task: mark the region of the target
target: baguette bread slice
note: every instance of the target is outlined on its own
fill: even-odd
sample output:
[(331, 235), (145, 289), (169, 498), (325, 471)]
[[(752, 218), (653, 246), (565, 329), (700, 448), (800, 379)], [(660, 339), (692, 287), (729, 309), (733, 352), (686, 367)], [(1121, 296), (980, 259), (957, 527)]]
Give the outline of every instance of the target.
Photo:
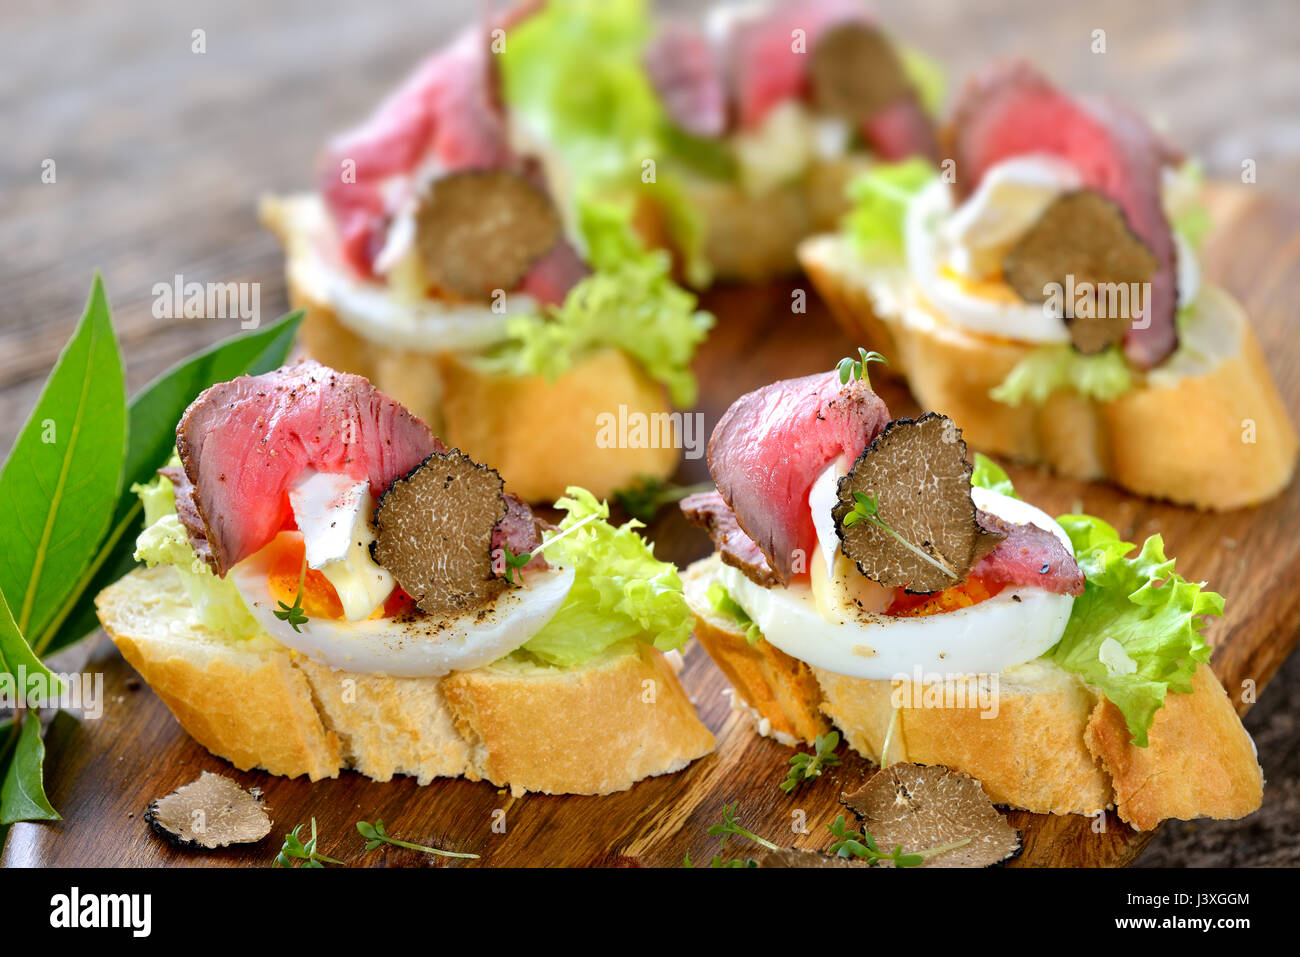
[(677, 468), (679, 448), (661, 441), (645, 445), (598, 443), (597, 415), (640, 414), (650, 423), (665, 422), (672, 411), (664, 389), (637, 363), (617, 348), (595, 351), (553, 380), (541, 375), (521, 377), (494, 373), (463, 352), (417, 351), (382, 341), (343, 321), (331, 300), (327, 270), (315, 248), (325, 213), (317, 196), (265, 197), (259, 207), (262, 220), (280, 239), (286, 251), (286, 282), (291, 305), (306, 311), (298, 336), (307, 355), (330, 367), (361, 375), (421, 418), (444, 440), (477, 460), (491, 462), (508, 477), (507, 489), (526, 501), (551, 503), (570, 485), (580, 484), (602, 499), (642, 478), (666, 479)]
[(1058, 389), (1041, 405), (1026, 401), (1014, 406), (995, 401), (989, 394), (1033, 348), (1028, 344), (971, 333), (947, 320), (913, 288), (899, 295), (898, 278), (863, 266), (842, 237), (829, 234), (805, 240), (798, 253), (803, 266), (837, 320), (853, 338), (888, 355), (892, 371), (902, 373), (918, 403), (963, 423), (963, 436), (972, 448), (1025, 462), (1046, 465), (1061, 474), (1085, 480), (1110, 480), (1135, 493), (1210, 510), (1225, 510), (1257, 504), (1277, 494), (1290, 482), (1297, 455), (1297, 436), (1273, 381), (1255, 334), (1238, 303), (1219, 287), (1203, 286), (1198, 301), (1218, 345), (1214, 358), (1177, 356), (1145, 377), (1128, 393), (1104, 403)]
[[(841, 729), (849, 746), (878, 765), (888, 735), (888, 761), (948, 766), (977, 778), (993, 802), (1038, 813), (1089, 814), (1114, 806), (1121, 819), (1138, 829), (1150, 829), (1166, 818), (1238, 818), (1257, 810), (1262, 800), (1262, 775), (1252, 743), (1220, 683), (1206, 664), (1198, 667), (1191, 694), (1169, 694), (1150, 731), (1148, 748), (1135, 747), (1118, 710), (1075, 676), (1049, 661), (1035, 660), (997, 675), (950, 679), (918, 677), (895, 681), (854, 678), (807, 666), (760, 640), (754, 645), (707, 602), (707, 590), (721, 561), (716, 555), (692, 564), (683, 575), (686, 597), (697, 620), (696, 636), (725, 674), (743, 676), (735, 686), (763, 729), (792, 728), (795, 741), (810, 744), (826, 718)], [(815, 688), (774, 680), (763, 684), (755, 669), (746, 670), (747, 659), (762, 656), (791, 662), (809, 671)]]
[(236, 641), (199, 624), (174, 568), (135, 569), (95, 599), (100, 620), (119, 649), (196, 741), (242, 770), (258, 767), (283, 776), (307, 775), (313, 782), (351, 768), (381, 782), (405, 773), (426, 784), (439, 777), (463, 777), (509, 787), (515, 792), (603, 794), (626, 789), (644, 777), (675, 772), (714, 749), (714, 738), (699, 719), (665, 656), (642, 642), (629, 642), (581, 667), (563, 669), (507, 662), (439, 678), (399, 678), (334, 671), (282, 646), (268, 636)]

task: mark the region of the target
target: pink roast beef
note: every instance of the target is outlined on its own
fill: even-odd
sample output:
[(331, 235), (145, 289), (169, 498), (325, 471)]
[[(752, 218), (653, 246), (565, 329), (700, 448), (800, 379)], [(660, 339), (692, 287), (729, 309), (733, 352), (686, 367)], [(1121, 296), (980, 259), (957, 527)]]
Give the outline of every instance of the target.
[(1018, 585), (1033, 585), (1058, 594), (1080, 595), (1083, 591), (1084, 577), (1072, 554), (1053, 533), (1032, 524), (1013, 524), (987, 512), (978, 511), (977, 518), (981, 527), (1007, 536), (972, 569), (969, 575), (989, 581)]
[(891, 419), (885, 403), (864, 383), (856, 380), (842, 386), (837, 370), (774, 383), (740, 397), (725, 413), (712, 434), (707, 452), (711, 475), (743, 531), (757, 544), (780, 581), (788, 583), (793, 576), (797, 550), (807, 561), (817, 543), (807, 499), (814, 480), (836, 459), (848, 468)]
[[(372, 275), (373, 260), (383, 245), (393, 189), (385, 181), (412, 176), (423, 167), (434, 165), (442, 172), (483, 168), (499, 168), (513, 161), (498, 88), (498, 79), (488, 29), (477, 25), (466, 30), (452, 44), (430, 57), (358, 127), (338, 136), (328, 145), (320, 167), (318, 184), (338, 227), (345, 262), (364, 276)], [(349, 160), (355, 170), (355, 182), (343, 178), (344, 166)]]
[(1158, 270), (1152, 280), (1149, 326), (1128, 331), (1123, 345), (1127, 357), (1141, 369), (1151, 368), (1173, 352), (1177, 344), (1175, 314), (1177, 306), (1176, 255), (1172, 230), (1161, 205), (1161, 170), (1172, 154), (1142, 118), (1122, 105), (1110, 102), (1082, 104), (1057, 91), (1035, 68), (1019, 60), (996, 64), (968, 81), (958, 100), (950, 133), (959, 191), (964, 197), (976, 188), (987, 169), (1008, 158), (1033, 153), (1046, 153), (1061, 157), (1076, 166), (1087, 186), (1113, 199), (1121, 208), (1132, 230), (1148, 245), (1157, 260)]
[(201, 517), (202, 528), (190, 528), (190, 540), (205, 542), (207, 561), (219, 575), (264, 546), (292, 517), (287, 492), (294, 480), (308, 468), (368, 479), (376, 497), (433, 453), (447, 450), (422, 421), (360, 376), (337, 372), (312, 361), (303, 361), (260, 376), (240, 378), (208, 388), (188, 407), (177, 428), (177, 446), (188, 481), (193, 510), (178, 501), (178, 515), (184, 520), (187, 514)]

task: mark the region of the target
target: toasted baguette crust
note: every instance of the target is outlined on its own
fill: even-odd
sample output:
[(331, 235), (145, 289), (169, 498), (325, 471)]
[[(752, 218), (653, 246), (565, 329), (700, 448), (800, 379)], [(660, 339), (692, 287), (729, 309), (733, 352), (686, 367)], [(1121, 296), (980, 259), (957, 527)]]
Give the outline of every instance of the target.
[(652, 427), (646, 442), (660, 447), (632, 447), (632, 432), (624, 442), (615, 431), (602, 438), (602, 424), (616, 425), (624, 406), (630, 424), (643, 414), (647, 423), (667, 422), (669, 410), (662, 388), (622, 351), (607, 348), (590, 356), (552, 382), (539, 375), (520, 377), (487, 374), (463, 355), (446, 352), (435, 357), (443, 388), (443, 440), (508, 476), (507, 488), (528, 501), (555, 501), (569, 485), (581, 485), (603, 500), (642, 477), (665, 479), (675, 470), (679, 456), (676, 439)]
[[(818, 693), (815, 699), (802, 686), (795, 695), (783, 683), (735, 686), (758, 715), (776, 724), (790, 714), (807, 715), (816, 707), (843, 731), (847, 744), (877, 764), (892, 720), (888, 760), (944, 765), (976, 777), (994, 802), (1039, 813), (1090, 813), (1115, 806), (1121, 818), (1138, 829), (1150, 829), (1165, 818), (1239, 818), (1258, 808), (1262, 799), (1262, 776), (1252, 744), (1213, 672), (1203, 664), (1196, 673), (1191, 694), (1170, 694), (1151, 727), (1148, 749), (1135, 748), (1117, 709), (1073, 675), (1041, 659), (990, 677), (927, 683), (860, 679), (812, 667)], [(697, 619), (697, 633), (712, 636), (702, 643), (729, 677), (735, 669), (731, 657), (744, 636), (719, 617), (704, 598), (720, 561), (716, 555), (691, 565), (683, 575), (686, 596)], [(796, 734), (806, 744), (814, 735)]]
[(923, 407), (941, 411), (963, 425), (963, 437), (974, 448), (1028, 462), (1045, 464), (1061, 474), (1088, 480), (1109, 479), (1137, 493), (1210, 510), (1227, 510), (1266, 501), (1289, 483), (1297, 457), (1297, 437), (1272, 379), (1252, 328), (1234, 299), (1215, 287), (1203, 288), (1202, 301), (1237, 335), (1238, 347), (1207, 370), (1170, 381), (1156, 376), (1112, 402), (1094, 401), (1057, 391), (1043, 404), (1008, 405), (991, 400), (989, 393), (1033, 348), (1024, 344), (972, 334), (947, 321), (916, 295), (904, 307), (912, 313), (901, 317), (897, 303), (885, 308), (839, 236), (829, 235), (810, 238), (800, 246), (801, 262), (838, 321), (864, 345), (886, 349), (893, 368), (906, 374), (909, 386)]
[(611, 654), (576, 669), (510, 669), (494, 666), (440, 678), (398, 678), (333, 671), (264, 637), (232, 641), (199, 625), (173, 568), (135, 570), (100, 594), (95, 602), (105, 630), (190, 734), (206, 748), (244, 770), (257, 766), (284, 776), (333, 777), (349, 767), (380, 781), (405, 773), (425, 784), (438, 777), (461, 776), (527, 792), (602, 794), (625, 789), (644, 777), (676, 771), (714, 749), (714, 738), (701, 722), (661, 653), (639, 644), (634, 653)]
[(893, 701), (902, 701), (889, 750), (889, 760), (944, 765), (962, 770), (979, 780), (992, 801), (1040, 813), (1092, 813), (1112, 805), (1111, 782), (1088, 751), (1082, 734), (1097, 700), (1081, 683), (1054, 665), (1036, 663), (999, 676), (996, 686), (985, 682), (990, 708), (927, 706), (927, 695), (931, 701), (981, 701), (975, 680), (924, 685), (857, 679), (814, 668), (823, 693), (822, 709), (844, 730), (849, 744), (877, 764), (894, 710)]
[(691, 566), (682, 576), (685, 595), (696, 617), (695, 637), (731, 683), (737, 694), (766, 721), (763, 732), (780, 740), (810, 742), (831, 728), (820, 709), (821, 693), (811, 668), (762, 639), (751, 644), (743, 634), (738, 634), (731, 623), (713, 611), (706, 594), (716, 565), (716, 559), (706, 559)]
[(597, 415), (617, 415), (621, 406), (656, 423), (671, 411), (664, 389), (625, 353), (612, 348), (589, 355), (552, 381), (541, 375), (522, 377), (492, 374), (459, 352), (427, 353), (398, 348), (359, 335), (342, 323), (313, 273), (310, 225), (320, 216), (314, 196), (266, 197), (261, 204), (261, 219), (280, 239), (286, 250), (286, 280), (291, 306), (306, 310), (299, 334), (305, 352), (325, 365), (361, 375), (423, 419), (446, 442), (507, 475), (507, 489), (529, 502), (554, 502), (569, 485), (581, 485), (601, 499), (643, 477), (665, 479), (675, 470), (680, 453), (672, 442), (652, 448), (625, 447), (626, 442), (603, 448), (597, 442)]
[(1120, 711), (1104, 698), (1091, 716), (1085, 734), (1087, 745), (1113, 780), (1119, 816), (1138, 830), (1150, 829), (1167, 817), (1185, 819), (1201, 816), (1229, 819), (1245, 816), (1260, 807), (1263, 779), (1252, 742), (1224, 689), (1208, 665), (1201, 665), (1193, 677), (1193, 694), (1167, 694), (1164, 707), (1156, 712), (1147, 749), (1130, 746), (1130, 736)]

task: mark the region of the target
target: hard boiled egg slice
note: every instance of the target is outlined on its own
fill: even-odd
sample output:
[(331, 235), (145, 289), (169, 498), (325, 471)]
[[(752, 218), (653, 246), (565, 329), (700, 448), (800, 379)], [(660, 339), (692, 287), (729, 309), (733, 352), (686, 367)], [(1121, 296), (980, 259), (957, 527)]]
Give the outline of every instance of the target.
[(367, 674), (381, 674), (399, 677), (432, 677), (482, 667), (516, 650), (536, 634), (558, 611), (572, 587), (575, 572), (570, 568), (556, 568), (528, 574), (526, 585), (506, 588), (491, 605), (452, 619), (407, 614), (354, 622), (312, 616), (297, 630), (274, 614), (280, 606), (267, 581), (284, 549), (295, 549), (300, 556), (302, 536), (297, 532), (281, 532), (264, 548), (235, 566), (229, 574), (253, 616), (268, 634), (282, 644), (332, 668)]
[[(995, 673), (1039, 657), (1060, 639), (1073, 608), (1073, 596), (1055, 594), (1034, 586), (1008, 586), (996, 596), (969, 607), (922, 617), (891, 617), (875, 612), (853, 609), (853, 613), (829, 620), (823, 616), (808, 584), (800, 582), (785, 588), (765, 588), (750, 581), (740, 570), (722, 564), (717, 578), (775, 647), (811, 665), (849, 676), (880, 680), (911, 676), (917, 667), (928, 673), (953, 674)], [(982, 489), (972, 489), (976, 505), (1013, 523), (1031, 522), (1053, 532), (1069, 547), (1064, 530), (1042, 511), (1026, 503)]]
[(368, 617), (383, 604), (395, 587), (393, 575), (373, 561), (369, 547), (375, 539), (371, 518), (375, 504), (367, 479), (357, 481), (346, 475), (324, 473), (309, 469), (294, 482), (288, 493), (295, 520), (303, 536), (308, 567), (321, 572), (334, 587), (348, 621), (359, 621)]

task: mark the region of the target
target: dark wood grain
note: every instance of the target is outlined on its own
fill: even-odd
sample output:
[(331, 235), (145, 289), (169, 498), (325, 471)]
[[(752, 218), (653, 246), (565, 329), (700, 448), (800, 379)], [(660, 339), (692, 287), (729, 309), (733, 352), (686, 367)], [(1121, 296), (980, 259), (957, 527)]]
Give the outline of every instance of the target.
[[(243, 783), (263, 788), (277, 824), (274, 833), (260, 845), (204, 855), (175, 850), (155, 837), (139, 818), (149, 801), (196, 777), (200, 770), (233, 771), (186, 736), (160, 702), (106, 643), (95, 666), (105, 672), (109, 705), (102, 721), (60, 721), (50, 730), (48, 772), (51, 799), (64, 815), (62, 823), (14, 826), (2, 862), (7, 865), (266, 865), (278, 847), (279, 834), (315, 815), (327, 854), (358, 861), (355, 821), (383, 817), (393, 833), (482, 855), (482, 864), (502, 866), (676, 866), (686, 857), (706, 862), (717, 849), (706, 828), (720, 819), (722, 804), (739, 800), (745, 825), (773, 840), (821, 849), (829, 843), (826, 826), (840, 811), (838, 795), (864, 781), (870, 766), (853, 754), (821, 780), (789, 798), (777, 788), (789, 760), (789, 749), (754, 734), (748, 718), (728, 705), (723, 677), (696, 645), (687, 654), (683, 683), (719, 742), (718, 750), (680, 774), (643, 781), (627, 792), (602, 798), (531, 795), (518, 800), (486, 784), (446, 779), (421, 789), (409, 778), (380, 785), (352, 773), (313, 785), (256, 772), (236, 774)], [(1300, 484), (1257, 509), (1214, 516), (1136, 498), (1112, 487), (1063, 480), (1015, 466), (1010, 471), (1022, 496), (1053, 513), (1082, 509), (1105, 517), (1129, 538), (1161, 532), (1187, 578), (1207, 580), (1229, 597), (1226, 617), (1210, 626), (1215, 668), (1243, 714), (1251, 703), (1239, 693), (1248, 680), (1260, 691), (1296, 644), (1300, 619), (1300, 544), (1293, 531), (1300, 516)], [(851, 348), (814, 299), (806, 315), (791, 313), (793, 283), (716, 290), (707, 301), (719, 317), (718, 328), (700, 354), (701, 408), (710, 429), (735, 395), (774, 379), (828, 368)], [(1248, 304), (1293, 417), (1300, 408), (1300, 344), (1286, 333), (1300, 289), (1300, 204), (1238, 191), (1220, 192), (1216, 206), (1229, 220), (1208, 253), (1211, 270)], [(1023, 833), (1024, 851), (1014, 866), (1112, 866), (1130, 863), (1150, 839), (1108, 815), (1104, 833), (1095, 833), (1091, 819), (1010, 813), (1010, 820)], [(708, 553), (708, 540), (669, 510), (650, 529), (660, 555), (682, 564)], [(895, 416), (920, 411), (896, 382), (879, 384)], [(393, 851), (364, 858), (368, 864), (430, 864), (416, 853)], [(704, 478), (702, 461), (683, 462), (680, 481)], [(506, 833), (491, 830), (496, 811), (505, 811)], [(807, 835), (792, 830), (802, 820)]]

